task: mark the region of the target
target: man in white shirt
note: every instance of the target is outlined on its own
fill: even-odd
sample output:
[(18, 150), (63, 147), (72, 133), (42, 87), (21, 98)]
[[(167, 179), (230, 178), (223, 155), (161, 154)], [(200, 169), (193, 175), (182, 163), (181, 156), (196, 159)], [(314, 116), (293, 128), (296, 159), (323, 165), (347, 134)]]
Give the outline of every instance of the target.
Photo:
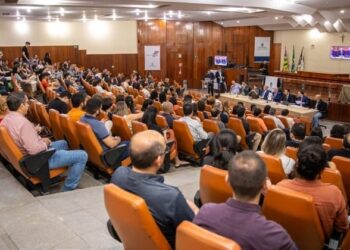
[(208, 139), (212, 137), (212, 134), (210, 133), (205, 132), (203, 128), (201, 123), (197, 120), (193, 119), (191, 116), (193, 111), (192, 104), (188, 103), (185, 103), (183, 107), (184, 117), (180, 118), (180, 121), (184, 121), (188, 126), (191, 133), (193, 137), (194, 141), (198, 142), (204, 140)]
[(284, 124), (282, 123), (280, 119), (275, 116), (276, 112), (276, 109), (272, 108), (271, 108), (269, 112), (269, 115), (266, 117), (271, 117), (274, 121), (276, 125), (276, 127), (281, 129), (284, 130), (285, 128)]

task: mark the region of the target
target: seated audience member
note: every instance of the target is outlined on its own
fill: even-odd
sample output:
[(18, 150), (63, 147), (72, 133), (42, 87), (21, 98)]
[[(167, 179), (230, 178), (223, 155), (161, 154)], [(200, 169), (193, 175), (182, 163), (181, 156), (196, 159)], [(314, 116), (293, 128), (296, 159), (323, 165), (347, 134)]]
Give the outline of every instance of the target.
[(229, 119), (229, 103), (228, 101), (224, 101), (222, 106), (222, 110), (220, 114), (220, 118), (223, 123), (226, 124), (228, 123)]
[(216, 93), (214, 97), (215, 97), (215, 101), (214, 106), (219, 104), (222, 105), (222, 103), (220, 99), (220, 93)]
[(62, 140), (51, 142), (51, 140), (47, 138), (41, 138), (38, 134), (36, 129), (32, 123), (24, 117), (26, 116), (29, 106), (28, 99), (23, 92), (16, 92), (7, 97), (7, 105), (10, 112), (6, 115), (0, 125), (7, 127), (10, 135), (23, 154), (24, 156), (37, 154), (50, 148), (56, 149), (56, 151), (49, 160), (49, 169), (62, 168), (60, 167), (69, 166), (68, 174), (62, 191), (69, 191), (74, 189), (79, 185), (80, 179), (84, 171), (88, 156), (85, 151), (79, 150), (68, 150), (68, 145), (66, 141)]
[(304, 95), (304, 91), (298, 91), (297, 93), (297, 97), (295, 102), (296, 104), (296, 105), (304, 107), (309, 107), (310, 103), (308, 102), (310, 102), (308, 97)]
[(75, 93), (77, 94), (73, 94), (71, 98), (72, 108), (67, 114), (73, 122), (79, 121), (81, 117), (85, 114), (85, 111), (83, 110), (85, 106), (85, 95), (81, 93)]
[(136, 112), (134, 103), (133, 98), (131, 95), (129, 95), (125, 97), (125, 102), (131, 114), (135, 114)]
[(289, 113), (289, 110), (288, 109), (284, 109), (282, 110), (281, 111), (281, 115), (285, 117), (286, 117), (287, 120), (290, 128), (294, 125), (295, 122), (294, 121), (292, 117), (288, 117)]
[(102, 109), (104, 116), (101, 120), (104, 124), (109, 133), (111, 134), (111, 130), (113, 126), (112, 117), (112, 111), (114, 110), (115, 106), (111, 97), (104, 97), (102, 100)]
[(40, 76), (39, 78), (42, 86), (44, 88), (45, 92), (47, 88), (50, 87), (51, 83), (50, 85), (49, 79), (50, 75), (48, 72), (43, 72)]
[(340, 156), (348, 158), (350, 158), (350, 133), (349, 133), (345, 135), (343, 141), (343, 148), (341, 149), (332, 149), (328, 151), (328, 159), (331, 160), (335, 156)]
[(225, 125), (220, 119), (220, 112), (221, 114), (220, 110), (216, 109), (214, 109), (211, 111), (212, 119), (213, 121), (214, 119), (217, 123), (220, 130), (225, 129)]
[(158, 92), (156, 90), (152, 90), (150, 94), (150, 99), (154, 101), (158, 101)]
[(281, 100), (283, 102), (293, 103), (295, 102), (294, 97), (291, 93), (290, 95), (290, 89), (285, 89), (283, 93), (283, 96)]
[(22, 88), (23, 92), (25, 93), (29, 101), (30, 100), (35, 100), (34, 93), (33, 94), (32, 84), (28, 83), (24, 84), (23, 83)]
[(156, 174), (163, 164), (166, 145), (164, 138), (159, 132), (148, 130), (135, 134), (132, 138), (130, 144), (130, 156), (132, 164), (132, 168), (119, 168), (114, 173), (111, 179), (112, 183), (127, 191), (139, 196), (144, 199), (159, 228), (173, 248), (175, 247), (175, 240), (176, 228), (184, 220), (192, 221), (196, 212), (198, 212), (198, 208), (191, 202), (186, 200), (178, 188), (165, 184), (163, 176)]
[(0, 96), (0, 122), (2, 121), (4, 117), (8, 112), (7, 101), (7, 97), (3, 96)]
[(228, 166), (228, 174), (227, 181), (234, 191), (234, 196), (221, 204), (210, 203), (203, 205), (193, 221), (196, 224), (215, 233), (235, 241), (240, 245), (241, 249), (271, 249), (296, 250), (297, 247), (283, 227), (273, 221), (268, 220), (262, 215), (258, 204), (262, 191), (266, 189), (267, 183), (267, 171), (263, 160), (255, 153), (251, 151), (243, 151), (232, 158)]
[(291, 129), (291, 140), (287, 140), (286, 142), (286, 146), (288, 146), (298, 148), (300, 144), (304, 139), (306, 135), (306, 128), (304, 124), (302, 123), (295, 123)]
[(210, 145), (210, 153), (204, 157), (203, 165), (208, 165), (216, 167), (221, 169), (228, 170), (228, 164), (231, 158), (236, 154), (238, 147), (238, 141), (237, 136), (233, 130), (229, 129), (223, 129), (216, 135), (212, 138)]
[(102, 79), (98, 77), (97, 77), (93, 80), (92, 84), (95, 88), (98, 94), (103, 94), (108, 92), (102, 88), (103, 84)]
[(165, 117), (169, 128), (173, 129), (173, 121), (176, 119), (171, 115), (174, 113), (173, 108), (173, 106), (171, 102), (167, 101), (165, 103), (164, 101), (162, 105), (163, 113), (161, 115)]
[(273, 119), (275, 124), (277, 128), (284, 129), (285, 129), (285, 127), (281, 120), (275, 116), (276, 114), (276, 110), (275, 108), (271, 108), (269, 112), (269, 113), (270, 114), (265, 117), (269, 117)]
[(264, 153), (268, 154), (280, 159), (282, 164), (283, 169), (285, 173), (287, 176), (291, 176), (293, 173), (295, 162), (293, 159), (285, 155), (286, 143), (286, 136), (284, 132), (280, 129), (276, 128), (278, 129), (271, 130), (266, 137), (263, 143), (262, 144), (261, 148)]
[(314, 107), (318, 112), (314, 114), (312, 121), (312, 127), (318, 127), (319, 125), (319, 119), (326, 117), (327, 113), (327, 103), (325, 102), (321, 99), (321, 95), (316, 95), (315, 98), (316, 103)]
[(266, 105), (263, 110), (263, 114), (269, 115), (269, 114), (271, 107), (270, 105)]
[(343, 138), (345, 134), (345, 128), (344, 126), (339, 124), (335, 124), (332, 128), (330, 132), (330, 136), (336, 138), (343, 139)]
[(142, 105), (141, 111), (142, 111), (144, 112), (148, 107), (153, 105), (154, 101), (151, 99), (145, 99)]
[(322, 128), (320, 127), (314, 127), (314, 129), (313, 127), (310, 135), (312, 136), (316, 136), (320, 138), (322, 142), (324, 141)]
[(192, 104), (188, 103), (185, 103), (183, 107), (184, 117), (181, 117), (180, 120), (181, 121), (185, 122), (188, 126), (191, 133), (195, 142), (198, 142), (203, 140), (210, 139), (213, 135), (210, 133), (205, 132), (203, 128), (201, 123), (198, 120), (191, 118), (193, 110)]
[(233, 80), (231, 83), (230, 92), (233, 95), (237, 95), (241, 93), (241, 90), (242, 86), (238, 83)]
[(204, 118), (204, 119), (208, 119), (209, 117), (206, 111), (205, 110), (205, 102), (202, 100), (200, 100), (197, 102), (198, 110), (199, 111), (203, 112)]
[(347, 209), (343, 194), (337, 187), (331, 184), (321, 182), (320, 177), (327, 164), (327, 155), (321, 145), (315, 144), (305, 145), (301, 144), (299, 150), (298, 150), (296, 170), (297, 175), (295, 179), (291, 180), (283, 180), (276, 185), (280, 186), (311, 195), (313, 197), (316, 209), (318, 213), (325, 236), (327, 242), (333, 231), (342, 233), (347, 231), (349, 226), (347, 216)]
[(183, 101), (184, 105), (186, 103), (188, 103), (192, 104), (192, 96), (188, 94), (184, 96)]
[(259, 98), (260, 94), (260, 90), (254, 83), (253, 88), (254, 89), (251, 89), (248, 95), (254, 99), (255, 99)]
[(238, 117), (242, 122), (247, 138), (246, 136), (247, 143), (252, 150), (256, 151), (258, 148), (260, 144), (262, 137), (262, 135), (258, 133), (254, 132), (252, 132), (251, 133), (249, 124), (246, 120), (245, 115), (245, 108), (240, 106), (239, 106), (237, 110), (237, 115)]
[(242, 82), (242, 86), (241, 91), (242, 95), (246, 95), (245, 96), (249, 95), (249, 94), (251, 90), (249, 86), (244, 82)]
[(67, 114), (68, 112), (68, 104), (69, 100), (71, 97), (70, 93), (68, 91), (65, 91), (58, 93), (57, 97), (48, 104), (47, 109), (48, 110), (53, 109), (57, 110), (60, 114)]
[(250, 112), (251, 110), (252, 114), (257, 107), (256, 104), (251, 104), (250, 107)]
[(175, 113), (180, 107), (177, 103), (177, 100), (175, 96), (173, 96), (169, 98), (169, 103), (170, 101), (173, 105), (173, 109)]
[(163, 91), (159, 93), (159, 102), (162, 103), (166, 101), (167, 99), (166, 92)]
[[(126, 121), (130, 130), (132, 127), (132, 125), (131, 124), (133, 120), (137, 120), (142, 118), (143, 112), (133, 114), (129, 113), (129, 110), (125, 102), (123, 101), (118, 101), (116, 104), (115, 110), (114, 110), (113, 114), (123, 117)], [(150, 100), (153, 105), (153, 101), (149, 99), (146, 100), (148, 100)], [(147, 106), (147, 108), (151, 106), (151, 104)], [(146, 101), (145, 99), (145, 103)]]
[[(86, 114), (82, 117), (80, 121), (89, 124), (101, 145), (104, 151), (108, 150), (108, 149), (116, 147), (119, 145), (129, 145), (129, 141), (121, 141), (120, 137), (116, 136), (114, 137), (110, 135), (103, 122), (98, 120), (97, 117), (100, 114), (102, 106), (102, 102), (98, 99), (94, 98), (92, 98), (86, 102)], [(123, 159), (122, 160), (128, 157), (128, 150), (126, 150), (121, 157)]]
[(265, 123), (262, 118), (260, 118), (261, 113), (262, 113), (260, 108), (255, 108), (253, 112), (253, 116), (254, 116), (256, 120), (258, 120), (260, 128), (261, 128), (264, 133), (267, 133), (268, 131), (268, 130)]

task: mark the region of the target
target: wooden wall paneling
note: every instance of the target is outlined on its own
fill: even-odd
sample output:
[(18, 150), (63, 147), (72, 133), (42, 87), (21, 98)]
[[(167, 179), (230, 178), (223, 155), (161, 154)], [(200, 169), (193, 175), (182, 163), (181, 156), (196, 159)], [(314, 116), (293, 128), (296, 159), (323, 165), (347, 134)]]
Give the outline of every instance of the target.
[(145, 74), (144, 61), (144, 45), (160, 45), (161, 51), (160, 50), (161, 62), (161, 71), (152, 71), (152, 74), (159, 79), (165, 79), (167, 70), (166, 67), (166, 26), (166, 22), (163, 20), (153, 20), (149, 22), (141, 21), (137, 21), (138, 37), (138, 62), (139, 72), (144, 75)]
[(272, 72), (278, 71), (280, 70), (281, 56), (281, 43), (273, 43), (271, 49), (271, 55), (269, 67), (269, 74), (271, 75), (274, 73)]

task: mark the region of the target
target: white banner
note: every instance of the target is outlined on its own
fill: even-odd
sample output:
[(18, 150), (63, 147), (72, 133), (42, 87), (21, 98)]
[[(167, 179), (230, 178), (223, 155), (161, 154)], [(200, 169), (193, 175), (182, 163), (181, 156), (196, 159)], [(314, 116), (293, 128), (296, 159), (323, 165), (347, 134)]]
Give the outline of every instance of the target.
[(160, 46), (145, 46), (144, 53), (145, 51), (145, 70), (160, 70)]
[(269, 37), (255, 37), (254, 59), (254, 62), (265, 62), (263, 61), (269, 62), (270, 58), (270, 42), (271, 38)]

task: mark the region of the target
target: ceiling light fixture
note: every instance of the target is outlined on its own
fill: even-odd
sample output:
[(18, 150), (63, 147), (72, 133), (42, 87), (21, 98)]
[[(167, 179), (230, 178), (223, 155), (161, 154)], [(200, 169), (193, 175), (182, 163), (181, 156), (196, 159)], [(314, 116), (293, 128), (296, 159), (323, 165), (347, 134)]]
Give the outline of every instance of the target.
[(144, 15), (145, 22), (148, 22), (148, 13), (149, 12), (145, 11), (145, 17)]
[(112, 17), (114, 21), (115, 21), (117, 17), (115, 9), (113, 9), (113, 12)]
[(138, 9), (137, 8), (135, 12), (138, 17), (140, 14), (140, 10)]
[(183, 16), (181, 11), (178, 11), (178, 18), (181, 19), (182, 17)]
[(209, 15), (210, 17), (211, 13), (210, 10), (209, 12), (208, 10), (207, 15)]
[(240, 20), (237, 20), (236, 23), (240, 23)]
[(219, 23), (222, 25), (225, 23), (221, 22)]
[(86, 15), (84, 10), (83, 12), (82, 19), (83, 23), (87, 22), (86, 21)]
[(29, 7), (26, 9), (27, 13), (31, 13), (31, 9)]
[(342, 9), (341, 11), (340, 9), (340, 13), (343, 14), (345, 13), (345, 10)]
[(18, 20), (20, 19), (20, 13), (18, 9), (16, 12), (17, 21)]
[(279, 20), (279, 17), (277, 16), (273, 19), (278, 20)]
[(171, 9), (169, 12), (169, 17), (172, 18), (173, 16), (173, 11)]
[(60, 10), (60, 15), (63, 17), (65, 14), (64, 8), (61, 7)]
[(167, 19), (165, 11), (163, 14), (163, 20), (166, 21)]
[(331, 25), (330, 20), (329, 22), (328, 20), (324, 22), (324, 26), (326, 26)]

